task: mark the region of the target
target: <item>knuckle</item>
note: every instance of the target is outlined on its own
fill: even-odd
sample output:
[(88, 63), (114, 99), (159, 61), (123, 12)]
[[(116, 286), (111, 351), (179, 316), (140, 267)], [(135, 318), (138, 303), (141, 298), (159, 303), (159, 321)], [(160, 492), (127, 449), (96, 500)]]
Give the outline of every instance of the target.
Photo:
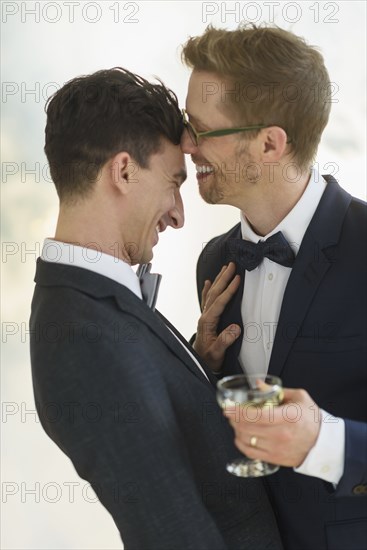
[(303, 389), (299, 389), (298, 392), (299, 393), (299, 397), (300, 401), (306, 401), (308, 397), (308, 395), (307, 391)]

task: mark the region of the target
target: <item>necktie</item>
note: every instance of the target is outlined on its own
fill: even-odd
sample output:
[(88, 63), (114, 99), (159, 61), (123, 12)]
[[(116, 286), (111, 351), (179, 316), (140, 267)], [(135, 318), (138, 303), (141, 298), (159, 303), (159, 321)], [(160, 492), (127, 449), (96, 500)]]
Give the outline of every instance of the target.
[(136, 272), (136, 274), (139, 279), (143, 299), (152, 310), (154, 311), (157, 298), (158, 294), (159, 287), (161, 280), (162, 276), (159, 274), (154, 274), (150, 273), (150, 271), (152, 266), (151, 262), (147, 264), (140, 264)]
[(226, 244), (226, 252), (229, 260), (235, 262), (243, 269), (251, 271), (257, 267), (262, 262), (265, 257), (277, 263), (286, 267), (292, 267), (295, 259), (295, 255), (289, 244), (280, 231), (263, 241), (256, 243), (241, 239), (229, 239)]

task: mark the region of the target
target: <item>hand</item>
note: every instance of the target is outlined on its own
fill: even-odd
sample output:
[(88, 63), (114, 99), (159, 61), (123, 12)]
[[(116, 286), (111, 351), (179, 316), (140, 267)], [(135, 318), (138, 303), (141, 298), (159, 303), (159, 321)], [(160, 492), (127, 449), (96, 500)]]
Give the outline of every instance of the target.
[[(321, 423), (321, 411), (304, 389), (290, 389), (284, 388), (284, 399), (281, 406), (267, 406), (260, 408), (249, 406), (238, 405), (232, 408), (227, 407), (224, 413), (229, 420), (235, 432), (235, 443), (239, 450), (251, 459), (258, 459), (283, 466), (298, 467), (303, 463), (311, 449), (315, 444), (319, 434)], [(256, 438), (256, 446), (249, 443)]]
[(204, 360), (214, 372), (219, 372), (224, 359), (226, 349), (237, 339), (241, 332), (240, 327), (236, 324), (230, 325), (226, 328), (218, 335), (217, 328), (220, 318), (227, 304), (235, 294), (240, 284), (240, 276), (235, 274), (235, 265), (232, 261), (228, 266), (224, 266), (213, 282), (206, 280), (203, 288), (201, 306), (202, 314), (199, 318), (196, 339), (193, 345), (194, 349)]

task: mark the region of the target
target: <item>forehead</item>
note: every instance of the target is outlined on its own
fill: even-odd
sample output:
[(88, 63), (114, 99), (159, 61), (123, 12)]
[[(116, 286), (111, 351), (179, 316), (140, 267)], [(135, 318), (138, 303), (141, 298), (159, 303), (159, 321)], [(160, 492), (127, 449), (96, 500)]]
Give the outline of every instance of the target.
[(186, 167), (184, 155), (181, 150), (180, 145), (175, 145), (167, 140), (163, 139), (161, 150), (151, 156), (150, 169), (154, 170), (158, 170), (167, 177), (177, 179), (181, 184), (186, 178)]
[(226, 124), (231, 120), (228, 114), (228, 109), (230, 105), (230, 94), (231, 84), (214, 73), (194, 70), (191, 75), (189, 82), (186, 103), (186, 109), (193, 122), (201, 122), (206, 123), (214, 120), (218, 124)]

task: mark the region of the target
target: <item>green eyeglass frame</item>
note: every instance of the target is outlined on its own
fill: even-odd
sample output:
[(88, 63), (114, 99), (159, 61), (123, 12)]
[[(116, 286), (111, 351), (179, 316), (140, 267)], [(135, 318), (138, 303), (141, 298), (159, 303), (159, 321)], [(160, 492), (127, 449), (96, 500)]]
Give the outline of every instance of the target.
[(244, 127), (230, 128), (201, 132), (197, 131), (189, 120), (188, 115), (185, 109), (182, 109), (183, 122), (194, 145), (198, 147), (199, 138), (204, 137), (218, 137), (238, 133), (248, 131), (261, 129), (266, 127), (266, 125), (255, 125)]

